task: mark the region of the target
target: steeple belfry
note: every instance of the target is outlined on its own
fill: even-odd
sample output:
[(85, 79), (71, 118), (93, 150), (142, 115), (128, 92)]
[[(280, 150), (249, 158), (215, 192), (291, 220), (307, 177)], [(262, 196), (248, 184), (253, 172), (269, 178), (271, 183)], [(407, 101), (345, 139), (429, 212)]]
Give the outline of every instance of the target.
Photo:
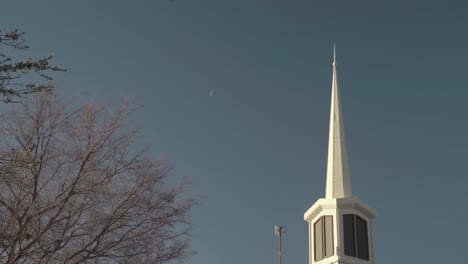
[(345, 139), (343, 120), (337, 77), (336, 50), (334, 47), (333, 74), (330, 119), (329, 137), (328, 156), (327, 168), (326, 189), (326, 193), (325, 198), (343, 198), (352, 197), (351, 183), (349, 169)]

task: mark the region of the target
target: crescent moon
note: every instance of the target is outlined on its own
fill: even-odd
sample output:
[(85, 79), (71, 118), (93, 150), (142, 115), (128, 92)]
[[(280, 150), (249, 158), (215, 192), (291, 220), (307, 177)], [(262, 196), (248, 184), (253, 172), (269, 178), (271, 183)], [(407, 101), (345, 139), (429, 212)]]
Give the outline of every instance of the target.
[(211, 95), (209, 96), (213, 96), (214, 94), (214, 89), (210, 90), (209, 94)]

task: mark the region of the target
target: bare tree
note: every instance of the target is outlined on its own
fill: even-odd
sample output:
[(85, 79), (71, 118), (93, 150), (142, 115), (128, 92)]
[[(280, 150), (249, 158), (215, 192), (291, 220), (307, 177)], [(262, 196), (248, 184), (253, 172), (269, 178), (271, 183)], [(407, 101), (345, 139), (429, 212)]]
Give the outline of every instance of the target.
[(128, 123), (128, 116), (131, 111), (127, 103), (113, 113), (107, 108), (88, 104), (73, 108), (46, 93), (38, 93), (28, 100), (14, 106), (12, 111), (1, 115), (0, 132), (0, 263), (165, 263), (175, 260), (181, 260), (189, 254), (188, 245), (190, 234), (189, 212), (196, 201), (184, 194), (183, 184), (171, 187), (166, 182), (171, 170), (164, 162), (154, 161), (146, 157), (145, 151), (135, 152), (133, 143), (137, 134)]
[[(66, 71), (63, 69), (55, 66), (51, 66), (49, 63), (53, 56), (49, 55), (40, 59), (33, 59), (29, 58), (24, 60), (12, 59), (12, 56), (8, 56), (5, 52), (1, 51), (0, 54), (0, 94), (4, 97), (0, 100), (4, 102), (14, 102), (28, 94), (44, 91), (50, 91), (54, 87), (49, 83), (40, 83), (32, 82), (31, 78), (27, 78), (27, 75), (32, 72), (35, 73), (46, 80), (50, 81), (53, 79), (46, 73), (52, 71)], [(0, 47), (5, 47), (17, 51), (25, 50), (29, 49), (23, 38), (24, 33), (17, 30), (9, 31), (4, 31), (0, 30)]]

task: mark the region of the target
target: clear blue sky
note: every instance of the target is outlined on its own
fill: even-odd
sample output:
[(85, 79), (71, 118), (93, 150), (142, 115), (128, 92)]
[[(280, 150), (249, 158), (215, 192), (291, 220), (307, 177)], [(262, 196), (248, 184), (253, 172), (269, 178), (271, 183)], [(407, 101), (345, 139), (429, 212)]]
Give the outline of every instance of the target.
[[(117, 105), (125, 95), (131, 97), (143, 107), (133, 116), (134, 124), (142, 129), (141, 144), (151, 144), (153, 156), (162, 156), (175, 166), (174, 178), (189, 177), (192, 182), (189, 192), (205, 194), (202, 204), (192, 212), (193, 230), (193, 250), (199, 252), (185, 262), (191, 264), (276, 264), (277, 240), (272, 230), (275, 224), (287, 225), (288, 233), (284, 235), (284, 263), (308, 263), (307, 227), (302, 214), (319, 198), (324, 197), (331, 84), (332, 46), (336, 41), (340, 84), (354, 194), (377, 210), (379, 215), (374, 224), (376, 260), (380, 264), (411, 263), (463, 263), (466, 259), (468, 177), (466, 168), (468, 144), (467, 100), (468, 20), (466, 1), (404, 0), (383, 1), (243, 0), (148, 0), (144, 1), (90, 0), (73, 1), (53, 0), (44, 1), (4, 0), (0, 6), (0, 25), (3, 30), (17, 28), (24, 31), (32, 49), (25, 56), (37, 57), (51, 53), (55, 54), (55, 63), (68, 69), (66, 73), (55, 74), (58, 94)], [(215, 96), (208, 96), (212, 88)]]

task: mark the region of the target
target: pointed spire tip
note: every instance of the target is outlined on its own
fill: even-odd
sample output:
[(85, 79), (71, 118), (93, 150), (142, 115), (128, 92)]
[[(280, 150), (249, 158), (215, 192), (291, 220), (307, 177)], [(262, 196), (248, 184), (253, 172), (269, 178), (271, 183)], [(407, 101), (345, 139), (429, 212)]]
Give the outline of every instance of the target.
[(333, 66), (337, 65), (336, 64), (336, 45), (334, 42), (334, 47), (333, 52), (334, 54), (333, 57), (334, 55), (333, 60)]

